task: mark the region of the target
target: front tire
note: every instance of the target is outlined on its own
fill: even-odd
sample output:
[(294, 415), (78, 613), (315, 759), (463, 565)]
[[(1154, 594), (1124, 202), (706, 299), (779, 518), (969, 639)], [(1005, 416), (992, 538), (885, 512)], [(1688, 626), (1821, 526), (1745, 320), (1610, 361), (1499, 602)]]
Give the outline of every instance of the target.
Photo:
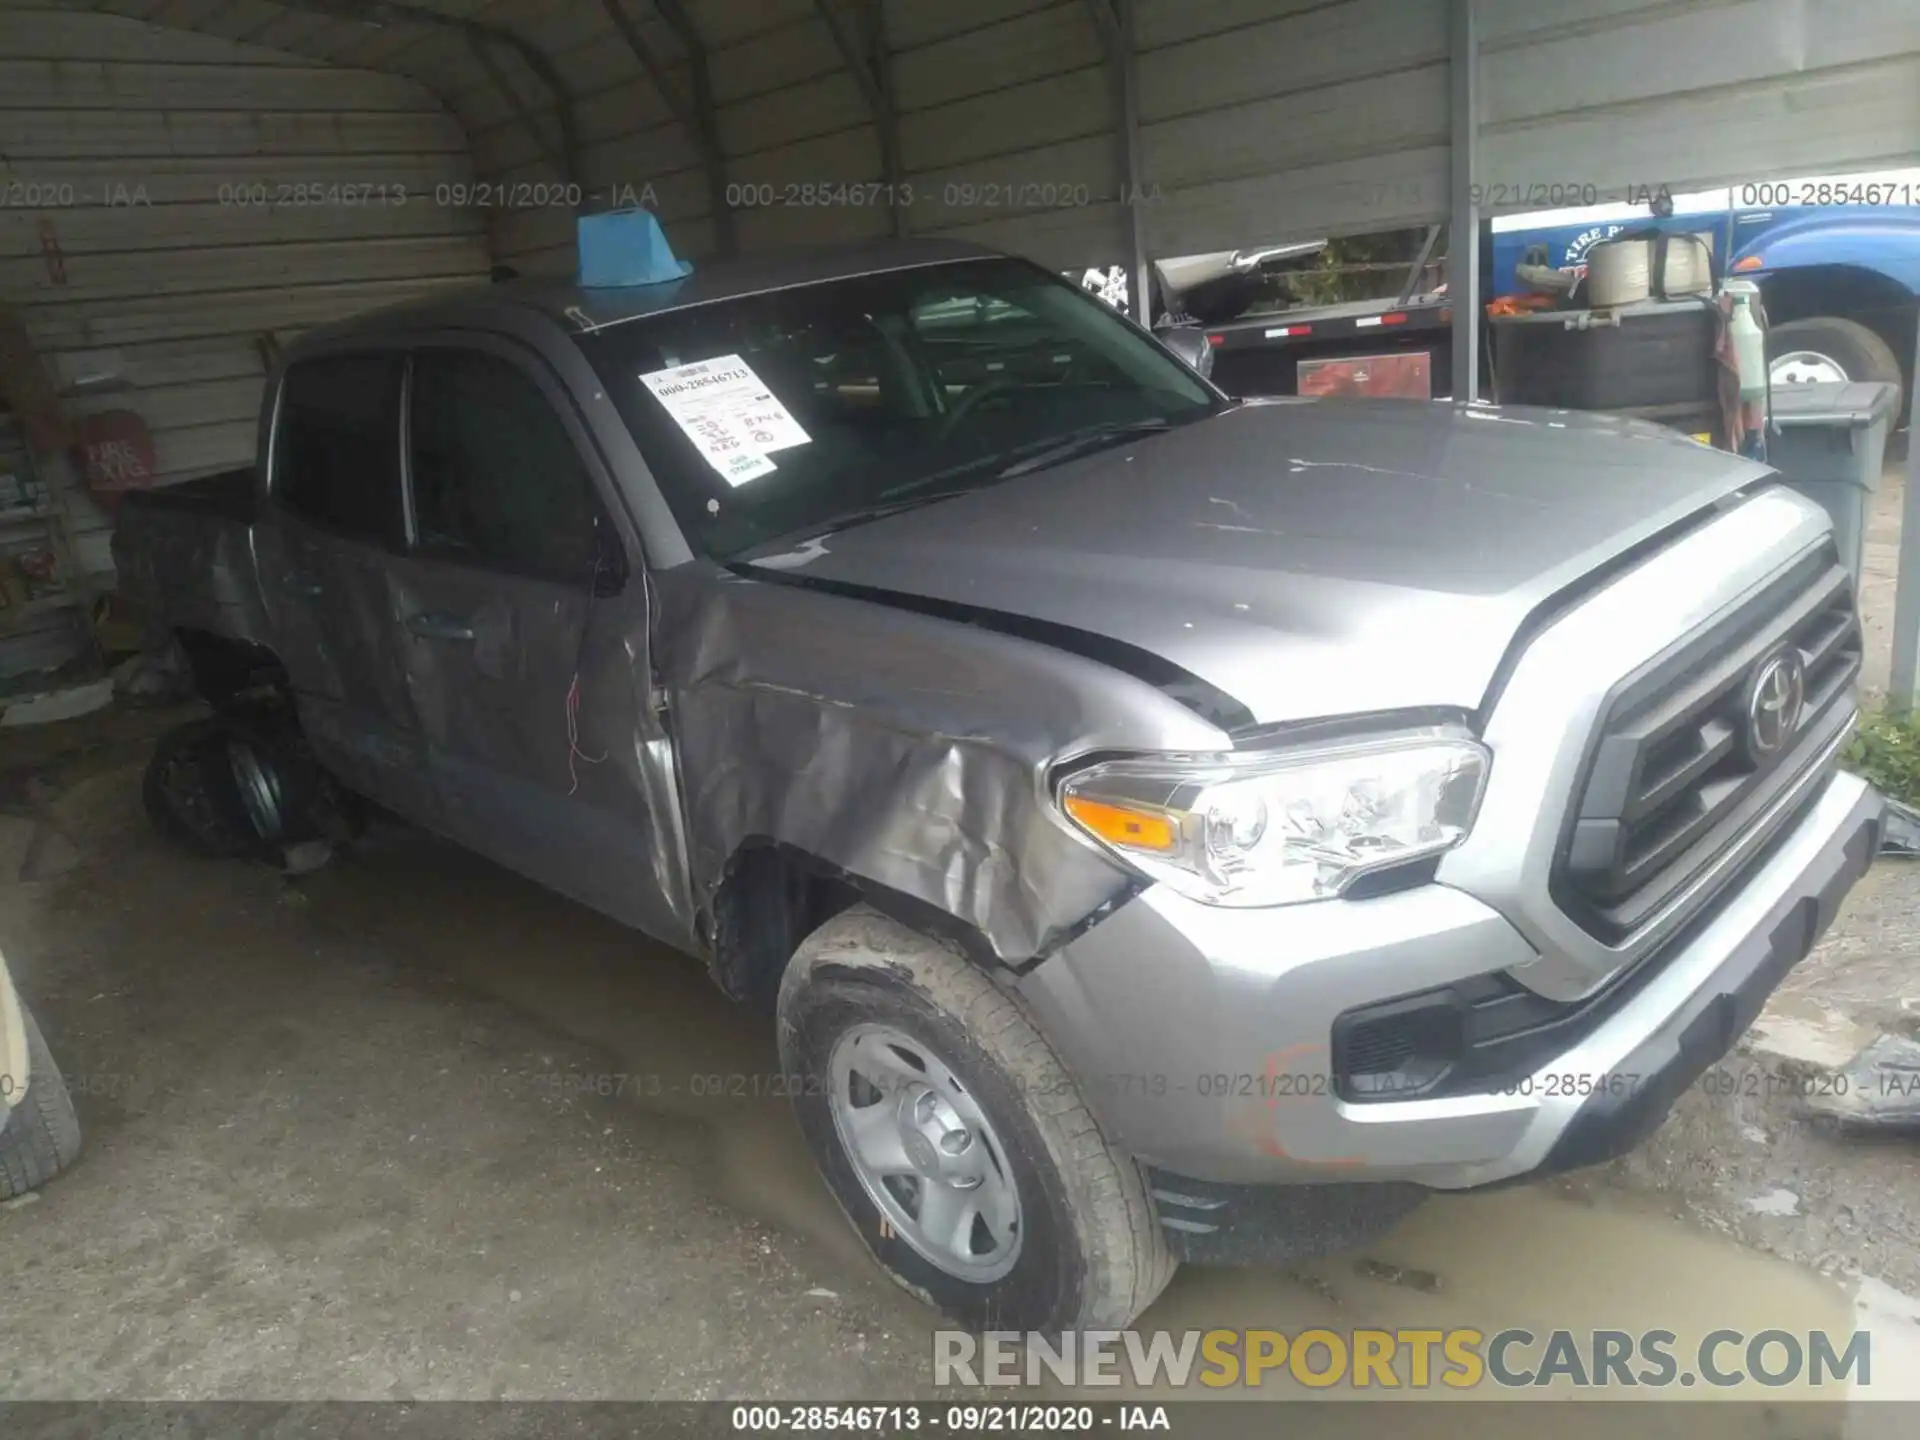
[(958, 951), (860, 905), (828, 922), (803, 943), (784, 974), (777, 1001), (782, 1068), (794, 1078), (796, 1115), (828, 1187), (870, 1251), (897, 1284), (973, 1329), (1059, 1330), (1125, 1327), (1156, 1297), (1175, 1269), (1137, 1165), (1108, 1142), (1057, 1056), (1017, 1002)]
[(81, 1147), (81, 1132), (68, 1089), (33, 1016), (22, 1003), (21, 1010), (28, 1050), (29, 1081), (24, 1095), (8, 1097), (11, 1107), (0, 1127), (0, 1202), (38, 1188), (74, 1161)]

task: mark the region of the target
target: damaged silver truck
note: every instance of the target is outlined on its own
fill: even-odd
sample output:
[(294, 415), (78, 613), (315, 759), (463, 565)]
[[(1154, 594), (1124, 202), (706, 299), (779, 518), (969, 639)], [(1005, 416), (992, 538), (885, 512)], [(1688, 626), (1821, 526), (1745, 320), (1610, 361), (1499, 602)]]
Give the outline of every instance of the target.
[[(1410, 402), (1230, 401), (1202, 377), (1191, 335), (1161, 343), (1038, 266), (954, 243), (923, 241), (707, 267), (680, 281), (613, 292), (513, 282), (367, 317), (301, 338), (268, 385), (257, 469), (128, 499), (114, 544), (123, 584), (182, 648), (217, 716), (154, 764), (219, 770), (258, 840), (284, 842), (355, 794), (703, 960), (719, 987), (775, 1016), (784, 1082), (826, 1182), (882, 1267), (912, 1291), (972, 1325), (1042, 1329), (1126, 1325), (1180, 1262), (1265, 1263), (1365, 1242), (1430, 1195), (1506, 1184), (1615, 1156), (1650, 1133), (1810, 948), (1876, 849), (1881, 803), (1838, 762), (1854, 719), (1862, 634), (1826, 517), (1760, 466), (1634, 421)], [(167, 822), (218, 849), (218, 815)]]

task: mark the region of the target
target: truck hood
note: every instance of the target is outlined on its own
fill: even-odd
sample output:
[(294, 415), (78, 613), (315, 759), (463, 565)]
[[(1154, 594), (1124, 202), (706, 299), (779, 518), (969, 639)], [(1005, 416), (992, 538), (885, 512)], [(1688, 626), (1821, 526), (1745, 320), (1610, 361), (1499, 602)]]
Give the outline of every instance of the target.
[(906, 597), (1062, 627), (1133, 647), (1210, 685), (1258, 724), (1419, 707), (1477, 708), (1528, 615), (1634, 545), (1767, 474), (1765, 468), (1647, 423), (1573, 412), (1385, 401), (1269, 400), (938, 503), (748, 558), (746, 571)]

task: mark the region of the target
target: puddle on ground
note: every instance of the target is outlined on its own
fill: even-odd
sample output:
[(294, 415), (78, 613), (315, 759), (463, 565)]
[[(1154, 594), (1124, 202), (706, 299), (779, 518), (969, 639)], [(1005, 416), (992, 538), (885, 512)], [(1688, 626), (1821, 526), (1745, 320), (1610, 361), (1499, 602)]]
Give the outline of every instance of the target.
[[(777, 1068), (769, 1022), (725, 1001), (695, 963), (446, 845), (406, 839), (384, 844), (303, 881), (314, 922), (360, 934), (501, 998), (602, 1051), (610, 1074), (650, 1078), (631, 1084), (633, 1124), (676, 1132), (691, 1146), (718, 1200), (811, 1241), (826, 1284), (873, 1284), (876, 1273), (815, 1174), (783, 1097), (753, 1093)], [(1830, 1332), (1841, 1347), (1856, 1324), (1853, 1301), (1835, 1282), (1631, 1203), (1576, 1201), (1543, 1188), (1521, 1188), (1468, 1197), (1437, 1197), (1365, 1254), (1310, 1261), (1289, 1272), (1184, 1269), (1142, 1322), (1145, 1329), (1328, 1328), (1531, 1330), (1543, 1341), (1552, 1330), (1672, 1330), (1683, 1371), (1712, 1330)], [(1718, 1389), (1702, 1384), (1636, 1396), (1784, 1401), (1837, 1394), (1793, 1387)], [(1261, 1394), (1334, 1397), (1344, 1392), (1307, 1391), (1283, 1372), (1264, 1377)], [(1660, 1434), (1655, 1416), (1699, 1411), (1658, 1406), (1637, 1429)], [(1559, 1382), (1530, 1396), (1564, 1398), (1570, 1390)], [(1696, 1421), (1685, 1420), (1689, 1440), (1703, 1434)], [(1537, 1364), (1539, 1345), (1519, 1354)]]

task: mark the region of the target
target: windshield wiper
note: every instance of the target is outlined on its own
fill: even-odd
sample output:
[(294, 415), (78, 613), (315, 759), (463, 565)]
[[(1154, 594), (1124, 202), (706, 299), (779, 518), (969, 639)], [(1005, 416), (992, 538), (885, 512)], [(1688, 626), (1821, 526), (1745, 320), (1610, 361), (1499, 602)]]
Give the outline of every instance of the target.
[(886, 503), (840, 512), (824, 520), (763, 542), (759, 548), (775, 544), (798, 544), (876, 521), (906, 511), (932, 504), (970, 492), (975, 487), (967, 486), (928, 491)]
[[(1090, 427), (1059, 438), (1051, 437), (920, 476), (882, 492), (875, 504), (844, 511), (803, 528), (771, 539), (762, 544), (798, 544), (962, 495), (982, 487), (976, 484), (960, 485), (948, 483), (989, 471), (993, 480), (1013, 479), (1099, 447), (1139, 435), (1157, 433), (1172, 428), (1170, 422), (1157, 416), (1138, 420)], [(1010, 454), (1023, 457), (1006, 463)]]
[(1168, 420), (1157, 416), (1132, 421), (1099, 426), (1077, 432), (1002, 468), (998, 473), (999, 479), (1011, 479), (1053, 466), (1075, 457), (1138, 436), (1163, 432), (1173, 427)]

